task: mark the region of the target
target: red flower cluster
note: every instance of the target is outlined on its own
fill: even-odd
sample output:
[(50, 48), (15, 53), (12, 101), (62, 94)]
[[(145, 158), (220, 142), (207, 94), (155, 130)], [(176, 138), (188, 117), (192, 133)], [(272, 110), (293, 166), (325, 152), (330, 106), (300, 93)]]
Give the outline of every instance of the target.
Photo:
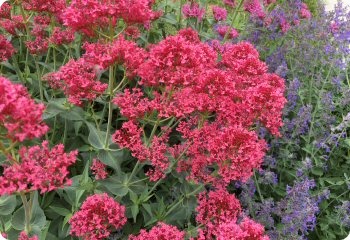
[(97, 159), (93, 159), (93, 162), (91, 168), (90, 168), (92, 172), (95, 176), (96, 181), (97, 180), (104, 179), (106, 178), (108, 174), (106, 170), (106, 165), (99, 160)]
[(74, 214), (72, 218), (68, 221), (71, 225), (71, 229), (70, 233), (75, 236), (80, 237), (85, 240), (99, 240), (107, 238), (110, 234), (111, 231), (121, 228), (125, 224), (127, 220), (125, 216), (125, 207), (121, 205), (117, 202), (111, 197), (110, 197), (106, 193), (102, 194), (96, 194), (88, 197), (83, 203), (80, 210)]
[(263, 18), (265, 17), (265, 13), (261, 2), (259, 1), (261, 0), (245, 0), (244, 5), (244, 10), (248, 12), (254, 16), (261, 18)]
[(232, 239), (237, 240), (268, 240), (269, 238), (264, 235), (264, 227), (261, 225), (246, 217), (240, 223), (238, 220), (242, 212), (239, 202), (234, 195), (229, 194), (226, 190), (220, 189), (214, 191), (210, 191), (208, 195), (201, 193), (198, 199), (199, 203), (196, 209), (198, 213), (196, 219), (197, 222), (204, 225), (204, 228), (200, 230), (197, 240), (209, 240), (213, 239), (222, 240)]
[(7, 130), (7, 137), (14, 141), (19, 141), (21, 142), (27, 139), (31, 139), (40, 137), (48, 131), (48, 127), (42, 122), (42, 115), (45, 109), (44, 104), (36, 104), (33, 99), (31, 99), (25, 87), (18, 84), (14, 84), (9, 80), (3, 77), (0, 77), (0, 127), (5, 127)]
[(225, 21), (227, 17), (227, 10), (224, 8), (219, 7), (217, 6), (213, 6), (212, 8), (214, 19), (217, 21)]
[(16, 51), (10, 42), (2, 35), (0, 35), (0, 62), (8, 60), (15, 52)]
[(179, 230), (174, 226), (168, 225), (164, 223), (158, 223), (158, 225), (154, 227), (148, 232), (145, 230), (141, 230), (140, 234), (137, 236), (130, 235), (129, 240), (184, 240), (185, 238), (185, 232)]
[(9, 194), (9, 195), (15, 192), (40, 190), (41, 193), (48, 192), (68, 185), (72, 182), (67, 177), (69, 173), (68, 167), (75, 163), (78, 152), (77, 151), (73, 151), (68, 154), (64, 152), (64, 146), (61, 144), (56, 146), (50, 150), (48, 146), (48, 142), (44, 141), (41, 146), (34, 146), (29, 148), (23, 147), (19, 150), (20, 162), (14, 159), (10, 159), (14, 164), (10, 166), (5, 166), (3, 176), (0, 176), (0, 195)]
[(111, 1), (103, 0), (73, 0), (67, 8), (63, 12), (61, 17), (65, 25), (70, 27), (76, 31), (81, 31), (85, 34), (91, 36), (95, 35), (94, 29), (99, 28), (107, 28), (111, 22), (115, 26), (119, 19), (123, 19), (127, 24), (133, 24), (137, 23), (148, 24), (152, 20), (159, 17), (161, 13), (152, 11), (151, 6), (154, 2), (151, 0), (115, 0)]
[(227, 25), (220, 25), (216, 27), (216, 30), (220, 37), (224, 38), (227, 34), (227, 39), (231, 39), (235, 38), (239, 36), (239, 34), (237, 30)]
[(66, 6), (66, 1), (64, 0), (23, 0), (23, 2), (22, 3), (25, 10), (40, 12), (45, 12), (53, 14), (56, 14), (62, 11)]
[(148, 147), (142, 142), (141, 137), (143, 131), (134, 121), (129, 121), (124, 123), (121, 129), (116, 131), (112, 137), (113, 141), (117, 143), (122, 148), (129, 148), (133, 156), (139, 160), (144, 161), (149, 160), (153, 167), (147, 174), (150, 178), (151, 181), (156, 181), (166, 176), (165, 175), (164, 172), (168, 169), (169, 165), (169, 161), (166, 153), (170, 150), (166, 143), (168, 140), (168, 135), (164, 134), (160, 137), (155, 136), (152, 140)]
[[(16, 32), (22, 32), (25, 30), (25, 26), (23, 18), (21, 15), (15, 15), (13, 16), (8, 18), (4, 18), (0, 20), (0, 25), (3, 29), (9, 33), (14, 36), (16, 36), (19, 34)], [(4, 16), (7, 17), (7, 16), (8, 15)]]
[(68, 97), (69, 102), (76, 105), (81, 105), (83, 99), (92, 100), (96, 99), (100, 95), (107, 89), (108, 85), (100, 82), (97, 79), (97, 72), (98, 68), (97, 66), (86, 61), (82, 57), (78, 60), (71, 60), (65, 65), (57, 72), (46, 75), (45, 78), (53, 88), (62, 89)]
[[(181, 133), (187, 147), (187, 151), (179, 161), (178, 170), (188, 172), (191, 179), (212, 183), (226, 184), (233, 180), (245, 180), (250, 177), (254, 168), (259, 168), (263, 158), (266, 145), (264, 141), (259, 139), (256, 133), (250, 130), (258, 122), (262, 122), (274, 135), (279, 135), (278, 129), (282, 126), (281, 116), (283, 107), (286, 101), (284, 97), (284, 81), (276, 75), (267, 73), (267, 65), (259, 60), (259, 54), (251, 44), (244, 42), (234, 45), (226, 45), (220, 61), (217, 61), (217, 52), (207, 45), (200, 42), (196, 33), (192, 30), (181, 30), (178, 35), (169, 37), (157, 44), (152, 46), (147, 59), (136, 71), (141, 78), (140, 83), (146, 87), (152, 87), (153, 91), (150, 98), (143, 93), (141, 89), (135, 88), (132, 92), (127, 89), (123, 93), (116, 96), (114, 103), (118, 105), (122, 114), (130, 119), (123, 128), (115, 133), (114, 139), (120, 146), (129, 148), (134, 156), (142, 161), (149, 159), (152, 165), (164, 166), (156, 169), (166, 169), (166, 158), (152, 162), (150, 152), (141, 139), (142, 131), (135, 122), (146, 116), (151, 116), (154, 112), (158, 113), (158, 118), (168, 117), (187, 118), (178, 125), (177, 131)], [(172, 147), (167, 147), (167, 138), (163, 138), (162, 150), (157, 153), (164, 155), (172, 151)]]
[(199, 6), (199, 4), (193, 1), (190, 2), (192, 3), (187, 3), (183, 5), (182, 12), (185, 18), (197, 18), (198, 21), (201, 21), (205, 14), (205, 9)]
[(309, 9), (307, 4), (303, 3), (301, 5), (300, 14), (301, 18), (309, 19), (313, 16), (312, 15)]
[(19, 236), (18, 240), (39, 240), (39, 239), (36, 235), (32, 237), (29, 237), (26, 232), (22, 231), (19, 235)]
[(104, 44), (100, 43), (85, 43), (82, 48), (86, 51), (83, 57), (87, 62), (98, 65), (105, 69), (114, 64), (124, 65), (125, 68), (130, 75), (134, 75), (134, 71), (140, 64), (144, 62), (147, 54), (142, 48), (139, 48), (135, 42), (125, 40), (123, 37), (120, 37), (112, 43), (108, 43)]

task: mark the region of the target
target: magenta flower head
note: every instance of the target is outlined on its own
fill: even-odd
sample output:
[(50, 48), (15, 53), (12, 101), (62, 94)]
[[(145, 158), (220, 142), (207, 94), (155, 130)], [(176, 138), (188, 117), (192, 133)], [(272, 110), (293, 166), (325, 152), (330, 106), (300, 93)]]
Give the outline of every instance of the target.
[(227, 17), (227, 12), (225, 8), (217, 7), (219, 6), (214, 6), (212, 9), (214, 17), (215, 20), (218, 21), (225, 21)]
[(3, 77), (0, 77), (0, 128), (4, 127), (7, 131), (7, 137), (13, 141), (17, 141), (21, 142), (25, 140), (41, 137), (48, 131), (48, 127), (42, 120), (42, 115), (45, 109), (44, 104), (36, 104), (34, 100), (30, 98), (27, 89), (23, 86), (18, 84), (14, 84), (9, 80)]
[(182, 12), (186, 19), (187, 18), (197, 18), (199, 22), (200, 21), (201, 21), (204, 16), (205, 12), (205, 9), (200, 7), (198, 3), (192, 2), (193, 3), (188, 3), (183, 6)]
[(25, 192), (39, 190), (43, 193), (51, 191), (65, 186), (71, 184), (71, 180), (67, 177), (69, 173), (68, 167), (75, 163), (78, 152), (76, 150), (69, 153), (65, 153), (63, 144), (57, 145), (50, 150), (48, 146), (48, 142), (44, 141), (41, 146), (34, 146), (29, 148), (23, 147), (19, 150), (20, 162), (12, 159), (13, 165), (4, 168), (3, 176), (0, 176), (0, 196), (6, 194), (12, 194), (16, 192), (25, 191)]
[(111, 232), (122, 227), (126, 223), (127, 219), (125, 216), (125, 207), (121, 205), (117, 202), (111, 197), (105, 193), (103, 194), (96, 194), (88, 197), (83, 203), (79, 211), (75, 213), (69, 222), (71, 224), (71, 228), (70, 233), (75, 236), (80, 237), (85, 240), (100, 240), (108, 238)]
[(176, 240), (184, 240), (185, 238), (185, 232), (179, 230), (174, 226), (168, 225), (164, 223), (158, 223), (158, 225), (154, 227), (148, 232), (145, 230), (141, 230), (140, 234), (137, 236), (133, 236), (133, 235), (129, 237), (129, 240), (163, 240), (167, 239)]

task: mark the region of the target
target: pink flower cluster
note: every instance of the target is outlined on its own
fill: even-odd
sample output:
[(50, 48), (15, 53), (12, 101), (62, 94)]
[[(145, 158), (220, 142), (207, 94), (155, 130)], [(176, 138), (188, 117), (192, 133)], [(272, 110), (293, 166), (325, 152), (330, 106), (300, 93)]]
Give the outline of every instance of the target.
[(36, 235), (32, 237), (29, 237), (26, 232), (22, 231), (19, 235), (19, 236), (18, 240), (39, 240), (39, 239)]
[(302, 3), (300, 11), (300, 17), (302, 18), (309, 19), (313, 16), (312, 15), (309, 9), (307, 4), (303, 3)]
[(142, 142), (141, 137), (143, 131), (135, 122), (130, 120), (131, 121), (124, 122), (122, 128), (118, 130), (114, 133), (112, 137), (113, 141), (117, 143), (122, 148), (127, 148), (131, 150), (132, 155), (140, 161), (144, 161), (149, 160), (153, 167), (147, 174), (150, 178), (151, 181), (156, 181), (160, 179), (165, 177), (164, 172), (168, 169), (169, 165), (169, 161), (165, 154), (171, 149), (165, 144), (168, 140), (168, 135), (164, 134), (160, 137), (155, 136), (152, 140), (149, 146), (147, 146)]
[(34, 146), (29, 148), (23, 147), (19, 150), (20, 163), (13, 159), (9, 160), (14, 163), (10, 166), (5, 166), (3, 176), (0, 176), (0, 195), (9, 194), (9, 195), (15, 192), (40, 190), (43, 193), (48, 192), (68, 185), (72, 182), (67, 177), (69, 173), (68, 167), (75, 163), (78, 152), (77, 151), (73, 151), (68, 154), (64, 152), (64, 146), (61, 144), (57, 145), (50, 150), (48, 146), (48, 142), (44, 141), (41, 146)]
[(70, 60), (66, 65), (62, 66), (58, 72), (51, 73), (45, 76), (45, 78), (53, 88), (62, 89), (70, 102), (73, 104), (80, 106), (84, 99), (89, 100), (94, 100), (100, 95), (107, 89), (108, 85), (97, 80), (97, 72), (98, 68), (97, 66), (86, 61), (82, 58), (76, 60)]
[(106, 165), (99, 160), (97, 159), (93, 159), (93, 162), (91, 168), (90, 168), (92, 172), (95, 176), (95, 179), (98, 180), (107, 178), (108, 174), (106, 170)]
[(158, 223), (158, 225), (153, 227), (148, 233), (146, 230), (141, 230), (141, 232), (136, 236), (131, 235), (128, 239), (131, 240), (180, 240), (184, 240), (185, 238), (185, 232), (179, 230), (174, 226), (168, 225), (164, 223)]
[(16, 51), (10, 42), (2, 35), (0, 35), (0, 62), (8, 60)]
[(230, 194), (225, 189), (219, 189), (214, 191), (210, 191), (208, 194), (202, 193), (200, 194), (198, 199), (199, 203), (196, 209), (198, 213), (196, 219), (199, 224), (203, 224), (204, 228), (200, 229), (197, 240), (210, 240), (214, 239), (221, 240), (226, 240), (230, 239), (239, 240), (269, 240), (268, 236), (264, 235), (264, 227), (261, 225), (246, 217), (241, 222), (239, 219), (242, 213), (242, 210), (239, 202), (234, 195)]
[(40, 12), (45, 12), (53, 14), (56, 14), (62, 11), (66, 6), (66, 1), (64, 0), (23, 0), (22, 3), (25, 10)]
[[(189, 178), (198, 181), (216, 183), (219, 177), (212, 173), (217, 165), (217, 173), (225, 184), (229, 183), (233, 180), (247, 180), (252, 174), (252, 169), (260, 167), (266, 148), (266, 144), (264, 140), (259, 140), (257, 136), (254, 132), (250, 132), (239, 125), (234, 125), (225, 127), (215, 123), (211, 124), (207, 123), (200, 129), (195, 129), (198, 123), (194, 125), (182, 123), (178, 129), (182, 134), (184, 139), (191, 143), (185, 155), (189, 158), (180, 159), (178, 166), (178, 171), (184, 171), (189, 172)], [(209, 168), (213, 169), (211, 172)]]
[(203, 18), (205, 14), (205, 9), (199, 6), (199, 4), (195, 2), (190, 2), (192, 3), (187, 3), (183, 5), (182, 12), (185, 18), (197, 18), (198, 21), (201, 21)]
[(227, 39), (233, 39), (239, 36), (239, 34), (237, 30), (227, 25), (220, 25), (216, 27), (216, 30), (219, 35), (221, 38), (225, 38), (226, 34), (227, 35)]
[(82, 48), (86, 51), (83, 56), (86, 61), (92, 64), (99, 65), (103, 70), (114, 64), (124, 65), (125, 68), (129, 74), (129, 75), (133, 75), (136, 68), (145, 60), (146, 56), (146, 52), (142, 48), (138, 47), (136, 43), (131, 41), (126, 40), (122, 37), (120, 37), (111, 43), (85, 43)]
[(127, 219), (125, 216), (125, 207), (121, 205), (117, 202), (111, 197), (105, 193), (103, 194), (96, 194), (88, 197), (83, 203), (79, 211), (75, 213), (69, 221), (71, 225), (71, 229), (70, 233), (75, 236), (80, 237), (85, 240), (100, 240), (108, 238), (108, 237), (113, 230), (119, 229), (126, 223)]
[(261, 2), (259, 1), (261, 0), (245, 0), (244, 3), (244, 10), (248, 12), (254, 16), (262, 19), (266, 16), (264, 15), (266, 15)]
[(0, 20), (0, 25), (3, 29), (9, 33), (14, 36), (18, 36), (18, 32), (22, 32), (25, 30), (25, 26), (23, 18), (21, 15), (15, 15), (11, 17), (11, 15), (8, 19), (7, 13), (4, 17), (7, 17)]
[[(153, 88), (152, 97), (146, 96), (139, 87), (131, 91), (127, 89), (123, 93), (116, 96), (114, 103), (118, 105), (122, 114), (130, 119), (123, 127), (114, 134), (114, 141), (124, 148), (129, 148), (133, 156), (142, 161), (148, 160), (157, 170), (164, 171), (168, 166), (166, 158), (167, 153), (176, 154), (175, 149), (188, 149), (178, 163), (178, 171), (187, 172), (192, 180), (210, 183), (227, 184), (232, 180), (247, 180), (252, 174), (252, 169), (260, 167), (266, 148), (266, 143), (258, 138), (257, 134), (249, 129), (258, 121), (262, 123), (275, 135), (279, 135), (278, 129), (282, 126), (281, 116), (283, 107), (286, 101), (284, 97), (284, 81), (276, 75), (267, 73), (267, 67), (265, 63), (259, 60), (259, 54), (251, 44), (244, 42), (233, 45), (227, 45), (218, 62), (218, 53), (208, 45), (200, 42), (196, 33), (192, 30), (180, 30), (178, 35), (169, 37), (155, 45), (151, 47), (145, 62), (140, 65), (136, 71), (141, 78), (140, 83), (144, 86)], [(178, 126), (177, 130), (185, 141), (182, 146), (168, 146), (166, 136), (161, 141), (157, 138), (156, 159), (151, 156), (153, 145), (145, 146), (142, 140), (143, 130), (138, 126), (137, 121), (154, 113), (158, 113), (158, 118), (174, 117), (178, 119), (185, 118)], [(156, 178), (160, 178), (158, 172)]]
[(48, 126), (42, 122), (42, 115), (46, 107), (42, 104), (36, 104), (34, 100), (30, 98), (29, 94), (24, 86), (18, 84), (14, 84), (9, 80), (3, 77), (0, 77), (0, 127), (5, 127), (7, 130), (7, 137), (14, 141), (19, 141), (21, 142), (27, 139), (31, 139), (40, 137), (45, 134), (48, 130)]
[(154, 2), (151, 0), (120, 0), (116, 1), (98, 0), (73, 0), (67, 8), (62, 13), (61, 17), (65, 26), (69, 26), (76, 31), (80, 31), (87, 35), (91, 36), (95, 35), (94, 30), (98, 28), (107, 28), (111, 22), (115, 26), (119, 19), (123, 19), (127, 24), (134, 24), (139, 23), (148, 25), (150, 21), (159, 17), (162, 13), (152, 11), (151, 6)]
[(224, 8), (219, 7), (217, 6), (213, 6), (212, 8), (214, 19), (217, 21), (225, 21), (227, 17), (227, 10)]

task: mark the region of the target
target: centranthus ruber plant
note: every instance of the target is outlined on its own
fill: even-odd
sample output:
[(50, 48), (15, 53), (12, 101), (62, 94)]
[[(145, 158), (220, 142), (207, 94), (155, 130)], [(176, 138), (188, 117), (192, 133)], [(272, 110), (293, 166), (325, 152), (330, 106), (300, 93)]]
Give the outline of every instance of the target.
[[(247, 215), (235, 195), (232, 183), (248, 181), (260, 167), (268, 147), (264, 139), (257, 133), (263, 125), (275, 138), (280, 136), (279, 129), (282, 125), (282, 110), (286, 102), (284, 80), (276, 74), (269, 73), (267, 65), (260, 59), (260, 54), (249, 41), (236, 42), (239, 32), (236, 22), (250, 13), (254, 18), (263, 19), (269, 1), (263, 4), (258, 1), (227, 1), (223, 4), (209, 7), (195, 1), (168, 2), (148, 0), (82, 0), (60, 1), (23, 0), (4, 4), (0, 11), (0, 46), (1, 74), (5, 77), (0, 77), (0, 150), (3, 155), (0, 159), (0, 231), (6, 233), (9, 239), (82, 239), (91, 240), (114, 239), (186, 239), (209, 240), (214, 239), (267, 240), (264, 227)], [(220, 41), (208, 41), (204, 31), (221, 33)], [(169, 34), (170, 25), (174, 33)]]

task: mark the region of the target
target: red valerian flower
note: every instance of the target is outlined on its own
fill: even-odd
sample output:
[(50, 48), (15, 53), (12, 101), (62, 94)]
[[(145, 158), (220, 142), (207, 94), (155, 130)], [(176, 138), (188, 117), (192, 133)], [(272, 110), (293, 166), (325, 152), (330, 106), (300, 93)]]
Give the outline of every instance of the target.
[(8, 60), (16, 51), (10, 42), (2, 35), (0, 35), (0, 62)]
[(65, 65), (60, 68), (58, 72), (51, 73), (45, 76), (45, 78), (53, 88), (62, 89), (67, 96), (70, 103), (81, 106), (84, 99), (90, 100), (94, 100), (106, 90), (109, 84), (102, 83), (97, 80), (97, 71), (96, 66), (86, 61), (82, 58), (76, 60), (71, 60)]
[(73, 0), (67, 8), (63, 12), (61, 15), (64, 25), (69, 27), (76, 31), (80, 31), (89, 36), (93, 36), (95, 34), (94, 29), (99, 28), (105, 28), (109, 26), (109, 24), (116, 25), (119, 19), (123, 19), (129, 25), (137, 23), (140, 24), (149, 24), (149, 22), (159, 17), (162, 13), (152, 11), (153, 0), (116, 0), (110, 1), (102, 0), (104, 1), (96, 0)]
[(227, 17), (227, 10), (224, 8), (219, 7), (217, 6), (213, 6), (212, 8), (214, 19), (217, 21), (225, 21)]
[(197, 18), (199, 22), (200, 22), (205, 14), (205, 9), (199, 6), (199, 4), (195, 2), (191, 2), (183, 5), (182, 12), (185, 18)]
[(263, 160), (266, 144), (264, 140), (259, 140), (257, 134), (249, 131), (239, 125), (224, 127), (214, 123), (205, 125), (199, 129), (194, 129), (195, 125), (182, 123), (177, 130), (182, 134), (184, 139), (191, 143), (186, 153), (184, 158), (179, 160), (178, 167), (178, 171), (182, 172), (184, 171), (189, 173), (188, 178), (199, 182), (227, 184), (233, 180), (247, 180), (253, 173), (253, 169), (259, 167)]
[(108, 174), (106, 170), (106, 165), (103, 163), (98, 159), (93, 159), (93, 162), (91, 168), (90, 168), (92, 172), (95, 176), (96, 181), (97, 180), (104, 179), (106, 178)]
[(62, 11), (66, 6), (66, 1), (64, 0), (23, 0), (23, 5), (24, 9), (31, 11), (41, 12), (45, 12), (49, 13), (56, 14)]
[(17, 31), (22, 32), (25, 30), (25, 26), (23, 18), (21, 15), (16, 15), (14, 16), (13, 16), (9, 19), (4, 19), (0, 20), (0, 26), (6, 31), (11, 34), (11, 35), (16, 36), (18, 35)]
[(185, 232), (183, 231), (178, 230), (175, 226), (168, 225), (164, 223), (158, 223), (158, 225), (153, 227), (148, 233), (147, 231), (142, 229), (139, 235), (135, 236), (131, 235), (128, 240), (184, 240), (185, 238)]
[(114, 142), (118, 144), (121, 148), (127, 148), (131, 150), (132, 155), (136, 158), (141, 161), (145, 161), (149, 155), (148, 150), (144, 145), (141, 139), (141, 136), (143, 131), (135, 122), (130, 120), (131, 121), (124, 122), (121, 129), (117, 130), (113, 135), (112, 138)]
[(217, 225), (223, 222), (232, 221), (237, 221), (238, 217), (241, 213), (242, 210), (238, 199), (233, 194), (229, 194), (225, 189), (218, 189), (214, 191), (211, 191), (207, 194), (203, 192), (199, 195), (198, 200), (198, 205), (196, 209), (197, 213), (196, 220), (198, 223), (206, 225), (206, 224), (211, 223)]
[(169, 87), (176, 86), (186, 86), (194, 83), (194, 76), (201, 73), (204, 69), (216, 67), (217, 53), (206, 44), (196, 41), (193, 35), (198, 33), (193, 33), (189, 39), (189, 31), (182, 31), (177, 35), (168, 37), (157, 44), (152, 46), (147, 60), (138, 67), (138, 75), (142, 78), (140, 83), (146, 86), (155, 86), (164, 85)]
[(136, 43), (131, 41), (126, 40), (121, 36), (112, 43), (85, 43), (82, 48), (86, 51), (83, 57), (86, 61), (92, 64), (99, 65), (103, 70), (114, 64), (118, 64), (124, 66), (129, 77), (135, 75), (135, 71), (144, 61), (147, 55), (146, 51), (142, 48), (138, 47)]
[(22, 191), (28, 192), (31, 191), (40, 190), (42, 194), (65, 186), (71, 184), (71, 180), (67, 177), (69, 173), (68, 167), (75, 163), (78, 151), (73, 151), (69, 153), (65, 153), (63, 144), (57, 145), (50, 150), (48, 146), (48, 142), (44, 141), (41, 146), (34, 146), (29, 148), (23, 147), (19, 150), (20, 162), (18, 162), (14, 159), (10, 160), (13, 164), (9, 166), (5, 166), (4, 169), (3, 176), (0, 176), (0, 195), (9, 194)]
[(85, 240), (100, 240), (108, 238), (111, 232), (122, 227), (127, 222), (127, 218), (125, 216), (125, 207), (117, 202), (111, 197), (105, 193), (103, 194), (96, 194), (88, 197), (83, 203), (79, 211), (76, 212), (69, 221), (71, 225), (70, 233), (75, 236), (80, 237)]
[(264, 232), (264, 228), (261, 224), (257, 223), (252, 220), (248, 218), (244, 218), (242, 222), (238, 224), (235, 221), (225, 222), (218, 225), (216, 230), (213, 233), (214, 239), (219, 240), (226, 240), (230, 239), (235, 240), (269, 240), (269, 238)]
[(26, 232), (22, 231), (19, 235), (19, 236), (18, 240), (39, 240), (39, 239), (36, 235), (32, 237), (29, 237)]
[(269, 240), (268, 236), (264, 235), (264, 227), (261, 225), (246, 217), (244, 217), (242, 221), (240, 221), (242, 209), (238, 200), (233, 194), (229, 194), (225, 189), (218, 189), (206, 193), (201, 193), (198, 198), (198, 205), (196, 209), (197, 212), (196, 221), (204, 226), (200, 231), (197, 240), (214, 240), (212, 239), (223, 240), (231, 239), (238, 240)]
[(259, 1), (261, 0), (245, 0), (244, 5), (244, 10), (248, 12), (254, 16), (261, 18), (263, 18), (265, 17), (265, 13), (261, 2)]
[(14, 84), (9, 80), (3, 77), (0, 77), (0, 127), (5, 127), (7, 130), (7, 137), (14, 141), (19, 141), (21, 142), (27, 139), (31, 139), (41, 137), (47, 132), (49, 128), (42, 120), (42, 115), (45, 109), (44, 104), (36, 104), (34, 100), (30, 98), (29, 94), (24, 86), (18, 84)]

